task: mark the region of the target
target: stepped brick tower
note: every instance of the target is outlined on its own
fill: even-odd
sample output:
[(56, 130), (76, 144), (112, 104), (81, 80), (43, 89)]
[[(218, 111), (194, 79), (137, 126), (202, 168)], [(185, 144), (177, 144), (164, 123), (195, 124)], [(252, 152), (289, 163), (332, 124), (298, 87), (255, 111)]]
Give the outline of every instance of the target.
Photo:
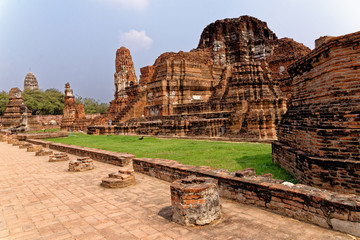
[(4, 116), (2, 118), (2, 124), (4, 129), (12, 128), (21, 127), (21, 131), (25, 131), (31, 129), (36, 129), (40, 128), (40, 124), (35, 120), (31, 113), (26, 106), (23, 100), (20, 88), (12, 88), (9, 93), (9, 101), (4, 112)]
[(30, 72), (25, 76), (24, 85), (24, 91), (27, 90), (37, 90), (39, 89), (38, 82), (35, 76), (32, 72)]
[(63, 131), (74, 131), (85, 130), (89, 122), (85, 115), (84, 106), (81, 104), (76, 104), (74, 95), (69, 83), (65, 83), (65, 95), (64, 100), (63, 117), (60, 125), (60, 129)]

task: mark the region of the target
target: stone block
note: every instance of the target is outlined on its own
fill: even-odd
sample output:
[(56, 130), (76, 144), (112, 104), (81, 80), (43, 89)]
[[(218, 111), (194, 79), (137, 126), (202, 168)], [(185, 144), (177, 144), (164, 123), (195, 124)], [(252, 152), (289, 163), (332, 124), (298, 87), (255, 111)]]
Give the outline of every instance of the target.
[(353, 222), (341, 220), (333, 218), (334, 219), (330, 219), (331, 224), (334, 230), (335, 230), (351, 234), (356, 236), (360, 236), (360, 222)]

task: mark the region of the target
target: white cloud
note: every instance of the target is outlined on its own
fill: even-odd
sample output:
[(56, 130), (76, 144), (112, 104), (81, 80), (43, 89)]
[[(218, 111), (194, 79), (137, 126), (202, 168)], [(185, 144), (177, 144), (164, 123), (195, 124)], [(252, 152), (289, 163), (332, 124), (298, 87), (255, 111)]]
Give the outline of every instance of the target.
[(123, 7), (127, 9), (132, 10), (141, 11), (147, 8), (149, 4), (149, 0), (98, 0), (98, 1), (107, 3), (112, 5), (113, 6), (118, 6)]
[(153, 41), (145, 32), (144, 30), (140, 31), (138, 31), (133, 29), (129, 31), (124, 33), (120, 33), (120, 45), (128, 48), (131, 50), (149, 49)]

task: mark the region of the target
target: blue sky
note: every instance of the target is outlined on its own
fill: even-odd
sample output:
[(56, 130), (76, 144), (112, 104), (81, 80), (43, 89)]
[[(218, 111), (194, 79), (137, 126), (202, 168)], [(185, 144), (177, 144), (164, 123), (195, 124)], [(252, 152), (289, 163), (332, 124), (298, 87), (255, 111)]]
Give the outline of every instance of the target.
[(196, 48), (202, 31), (207, 25), (218, 19), (238, 17), (242, 15), (250, 15), (267, 22), (270, 29), (274, 31), (278, 37), (289, 37), (313, 49), (315, 38), (326, 35), (337, 36), (353, 32), (360, 31), (360, 1), (356, 0), (245, 0), (102, 0), (0, 0), (0, 90), (8, 91), (13, 87), (23, 88), (23, 80), (29, 69), (36, 75), (41, 89), (56, 88), (63, 91), (65, 82), (70, 82), (75, 94), (85, 97), (91, 97), (105, 102), (112, 101), (114, 92), (113, 76), (115, 69), (114, 63), (116, 49), (122, 46), (129, 48), (132, 54), (138, 78), (140, 68), (152, 64), (160, 54), (170, 51), (187, 51)]

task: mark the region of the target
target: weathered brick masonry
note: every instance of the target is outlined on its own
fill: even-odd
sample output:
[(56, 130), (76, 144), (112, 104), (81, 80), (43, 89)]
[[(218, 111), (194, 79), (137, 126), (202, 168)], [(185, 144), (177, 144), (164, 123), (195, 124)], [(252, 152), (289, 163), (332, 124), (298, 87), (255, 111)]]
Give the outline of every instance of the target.
[(84, 131), (89, 124), (91, 120), (86, 118), (84, 107), (82, 104), (76, 104), (74, 95), (69, 83), (66, 83), (65, 86), (64, 106), (63, 111), (63, 116), (61, 121), (60, 128), (63, 131)]
[(40, 140), (31, 139), (27, 139), (27, 141), (33, 144), (38, 144), (51, 149), (63, 152), (66, 152), (75, 155), (85, 157), (90, 157), (91, 159), (111, 164), (119, 166), (126, 166), (130, 164), (132, 160), (135, 156), (132, 154), (124, 153), (120, 153), (103, 150), (91, 148), (77, 146), (58, 143), (54, 143), (46, 141)]
[(1, 128), (4, 129), (17, 128), (17, 132), (23, 132), (29, 130), (36, 130), (41, 127), (39, 123), (34, 119), (34, 117), (26, 106), (23, 99), (21, 90), (18, 88), (12, 88), (9, 92), (9, 101), (4, 112), (4, 114), (1, 119), (2, 124)]
[(323, 43), (305, 57), (291, 65), (288, 70), (293, 80), (293, 91), (288, 110), (282, 119), (278, 129), (278, 142), (273, 143), (273, 160), (289, 171), (300, 181), (304, 183), (342, 192), (360, 194), (360, 32), (334, 38), (326, 38)]
[(117, 165), (124, 166), (130, 164), (132, 160), (134, 170), (141, 173), (170, 182), (184, 178), (190, 175), (194, 175), (200, 177), (210, 177), (216, 179), (218, 183), (220, 196), (229, 199), (243, 203), (263, 207), (276, 213), (281, 214), (324, 227), (352, 234), (356, 236), (360, 237), (360, 196), (353, 194), (342, 194), (299, 184), (294, 185), (270, 178), (236, 173), (232, 173), (222, 170), (215, 170), (207, 166), (198, 167), (181, 164), (175, 161), (171, 160), (144, 158), (133, 158), (134, 156), (130, 154), (125, 154), (75, 146), (30, 139), (29, 142), (36, 144), (47, 145), (52, 149), (63, 151), (82, 156), (88, 156), (95, 160), (101, 161)]
[[(162, 54), (158, 57), (153, 65), (142, 68), (139, 82), (137, 82), (133, 65), (129, 50), (123, 47), (118, 50), (116, 56), (115, 91), (115, 98), (111, 103), (108, 113), (94, 120), (88, 128), (88, 134), (130, 134), (143, 135), (174, 136), (243, 138), (249, 140), (272, 140), (277, 138), (275, 129), (286, 109), (287, 97), (290, 93), (291, 83), (285, 67), (311, 51), (307, 47), (288, 38), (278, 39), (275, 33), (270, 30), (265, 22), (250, 16), (242, 16), (238, 18), (219, 20), (208, 25), (203, 31), (197, 48), (187, 52), (170, 52)], [(110, 118), (115, 128), (103, 127), (108, 124)]]
[(52, 138), (67, 137), (68, 135), (68, 133), (66, 132), (59, 131), (57, 132), (43, 132), (26, 134), (19, 134), (15, 135), (17, 139), (24, 141), (30, 139), (39, 139)]

